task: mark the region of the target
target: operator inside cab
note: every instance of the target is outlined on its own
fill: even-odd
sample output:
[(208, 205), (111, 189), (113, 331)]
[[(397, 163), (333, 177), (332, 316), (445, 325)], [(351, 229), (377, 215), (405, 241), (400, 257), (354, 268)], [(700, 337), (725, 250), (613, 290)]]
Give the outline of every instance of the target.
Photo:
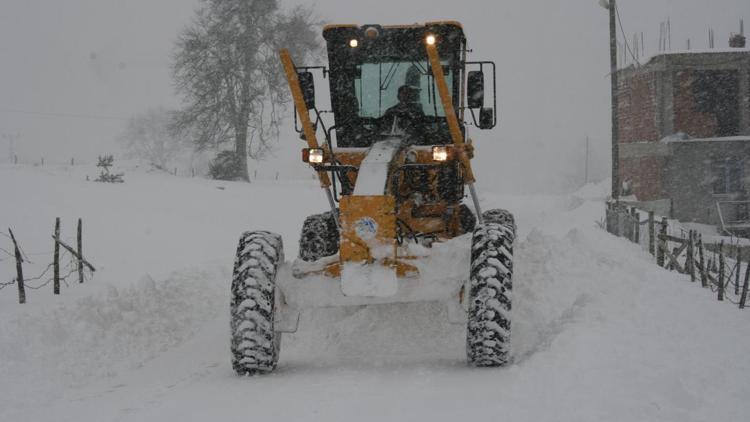
[(398, 91), (398, 103), (386, 111), (383, 116), (384, 130), (396, 134), (405, 134), (412, 137), (419, 133), (419, 129), (424, 126), (424, 119), (425, 115), (419, 102), (419, 88), (408, 85), (402, 85)]
[(407, 72), (405, 80), (405, 84), (399, 87), (397, 95), (398, 103), (387, 110), (382, 117), (382, 132), (401, 135), (405, 135), (404, 142), (408, 144), (418, 143), (424, 137), (425, 129), (425, 116), (422, 105), (420, 101), (420, 95), (421, 89), (419, 88), (420, 76), (419, 70), (413, 65)]

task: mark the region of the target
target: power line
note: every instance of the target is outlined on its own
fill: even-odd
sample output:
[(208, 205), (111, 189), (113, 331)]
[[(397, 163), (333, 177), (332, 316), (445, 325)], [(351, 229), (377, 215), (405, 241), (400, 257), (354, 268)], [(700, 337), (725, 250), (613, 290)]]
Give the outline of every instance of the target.
[(639, 61), (636, 57), (631, 48), (628, 41), (628, 38), (625, 33), (621, 19), (619, 9), (619, 5), (618, 7), (615, 3), (615, 10), (619, 25), (623, 38), (623, 40), (626, 46), (628, 51), (635, 62), (636, 63), (640, 66), (640, 62)]

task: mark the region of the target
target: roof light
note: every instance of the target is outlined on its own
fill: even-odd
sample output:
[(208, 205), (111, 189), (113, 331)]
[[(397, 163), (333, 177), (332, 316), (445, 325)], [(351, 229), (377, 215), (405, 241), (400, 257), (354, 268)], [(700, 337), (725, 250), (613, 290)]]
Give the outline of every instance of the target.
[(372, 39), (377, 38), (380, 34), (379, 30), (375, 27), (367, 27), (365, 31), (365, 36), (368, 38)]
[(426, 43), (429, 45), (435, 45), (437, 40), (435, 35), (431, 34), (428, 34), (426, 38)]
[(349, 46), (352, 48), (357, 48), (359, 44), (358, 40), (356, 39), (351, 39), (349, 42)]

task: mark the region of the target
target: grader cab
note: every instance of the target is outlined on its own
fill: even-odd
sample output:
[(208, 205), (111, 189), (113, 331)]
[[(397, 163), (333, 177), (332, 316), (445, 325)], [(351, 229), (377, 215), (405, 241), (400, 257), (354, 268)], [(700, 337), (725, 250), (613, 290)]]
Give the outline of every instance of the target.
[[(284, 263), (282, 237), (265, 231), (245, 232), (240, 239), (233, 276), (231, 309), (232, 361), (235, 371), (241, 374), (267, 373), (277, 366), (282, 332), (296, 332), (300, 314), (309, 308), (431, 301), (445, 302), (451, 322), (467, 324), (467, 358), (475, 366), (501, 366), (509, 363), (512, 258), (515, 224), (512, 215), (504, 210), (481, 211), (471, 164), (475, 149), (467, 134), (469, 128), (492, 129), (496, 124), (495, 63), (467, 61), (467, 40), (458, 22), (436, 22), (423, 25), (391, 26), (367, 25), (331, 25), (323, 30), (328, 52), (328, 67), (296, 66), (287, 49), (279, 53), (295, 105), (295, 124), (307, 144), (301, 157), (316, 173), (330, 205), (329, 211), (309, 216), (303, 224), (296, 261)], [(326, 121), (327, 113), (317, 108), (314, 70), (328, 81), (333, 121)], [(493, 107), (486, 107), (485, 88), (489, 80), (492, 86)], [(468, 191), (471, 207), (463, 203)]]

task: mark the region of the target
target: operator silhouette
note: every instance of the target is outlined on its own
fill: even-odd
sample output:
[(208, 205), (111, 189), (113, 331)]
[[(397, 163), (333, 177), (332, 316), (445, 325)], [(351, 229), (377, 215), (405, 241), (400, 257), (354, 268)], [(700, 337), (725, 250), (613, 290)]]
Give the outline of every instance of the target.
[(405, 134), (413, 143), (424, 134), (425, 116), (422, 106), (419, 102), (419, 97), (420, 89), (411, 85), (403, 85), (398, 90), (398, 103), (386, 111), (383, 116), (383, 128), (385, 132), (397, 134)]

